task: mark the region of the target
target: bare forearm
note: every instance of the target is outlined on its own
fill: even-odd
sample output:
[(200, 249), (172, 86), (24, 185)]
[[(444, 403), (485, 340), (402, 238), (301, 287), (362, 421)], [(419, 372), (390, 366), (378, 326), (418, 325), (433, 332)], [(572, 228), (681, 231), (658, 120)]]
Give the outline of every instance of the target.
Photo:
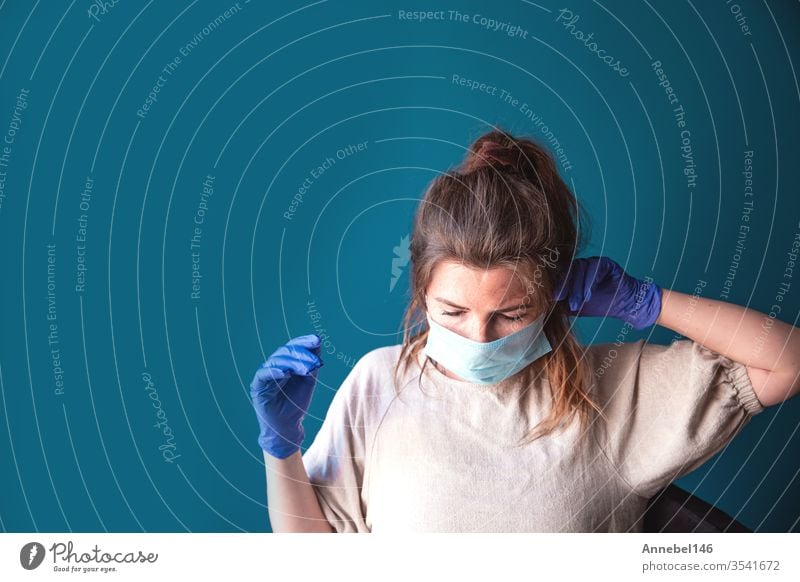
[(304, 467), (300, 451), (284, 459), (279, 459), (265, 452), (264, 457), (267, 476), (267, 495), (269, 516), (273, 531), (277, 533), (304, 532), (333, 533), (334, 530), (323, 514)]
[(800, 370), (800, 330), (792, 326), (758, 311), (722, 301), (692, 296), (664, 288), (661, 314), (656, 322), (704, 345), (710, 349), (731, 359), (750, 366), (777, 372), (787, 372)]

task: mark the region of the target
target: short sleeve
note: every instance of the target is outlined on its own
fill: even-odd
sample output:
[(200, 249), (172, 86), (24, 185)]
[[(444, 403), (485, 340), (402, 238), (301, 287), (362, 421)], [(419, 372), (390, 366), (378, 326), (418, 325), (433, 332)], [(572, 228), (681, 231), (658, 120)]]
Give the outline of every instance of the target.
[(640, 496), (649, 498), (664, 486), (696, 469), (724, 447), (753, 417), (764, 410), (754, 391), (746, 366), (723, 356), (690, 339), (681, 339), (669, 345), (650, 344), (641, 340), (624, 344), (601, 344), (594, 347), (596, 388), (608, 420), (606, 432), (609, 456), (627, 485)]
[(335, 394), (319, 431), (302, 458), (310, 482), (325, 516), (337, 533), (360, 533), (369, 531), (365, 522), (366, 507), (361, 495), (364, 473), (365, 443), (363, 423), (360, 418), (359, 407), (356, 401), (358, 384), (363, 381), (358, 365), (352, 370)]

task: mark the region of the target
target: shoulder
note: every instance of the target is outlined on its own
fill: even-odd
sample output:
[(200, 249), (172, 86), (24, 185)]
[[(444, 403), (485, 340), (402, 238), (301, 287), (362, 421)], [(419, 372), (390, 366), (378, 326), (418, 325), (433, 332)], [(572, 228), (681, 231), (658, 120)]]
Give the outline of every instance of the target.
[(643, 338), (632, 342), (613, 342), (601, 343), (584, 346), (587, 364), (591, 366), (595, 376), (602, 377), (608, 374), (615, 375), (629, 372), (632, 366), (638, 365), (642, 353), (650, 348), (651, 344), (646, 343)]
[(402, 344), (397, 344), (375, 348), (369, 351), (362, 356), (357, 364), (369, 368), (381, 368), (388, 364), (395, 364), (398, 359), (402, 348)]
[(688, 339), (675, 341), (666, 345), (650, 343), (643, 339), (627, 342), (613, 342), (594, 344), (585, 347), (586, 361), (591, 370), (593, 390), (603, 401), (618, 399), (626, 393), (635, 398), (634, 392), (639, 388), (645, 388), (653, 384), (669, 384), (694, 367), (698, 350), (694, 342)]
[(706, 391), (709, 387), (726, 386), (730, 388), (729, 394), (740, 393), (745, 400), (749, 400), (749, 380), (744, 366), (689, 338), (682, 338), (667, 344), (650, 343), (642, 339), (627, 343), (617, 342), (591, 345), (586, 348), (587, 359), (591, 364), (597, 392), (608, 397), (626, 392), (636, 393), (633, 398), (645, 398), (648, 392), (657, 393), (668, 393), (676, 397), (694, 397)]
[(682, 338), (667, 344), (650, 343), (643, 339), (630, 342), (613, 342), (596, 344), (585, 346), (587, 360), (595, 364), (598, 375), (603, 375), (610, 370), (618, 372), (629, 372), (631, 367), (658, 365), (662, 367), (673, 364), (691, 364), (713, 362), (723, 359), (719, 354), (688, 338)]
[(401, 344), (375, 348), (367, 352), (359, 359), (351, 370), (350, 375), (356, 376), (363, 381), (369, 381), (382, 382), (391, 379), (394, 373), (394, 369), (399, 357), (402, 346)]
[(367, 408), (380, 408), (393, 397), (395, 390), (395, 366), (398, 360), (402, 346), (402, 344), (374, 348), (361, 356), (350, 371), (339, 389), (343, 398), (359, 409)]

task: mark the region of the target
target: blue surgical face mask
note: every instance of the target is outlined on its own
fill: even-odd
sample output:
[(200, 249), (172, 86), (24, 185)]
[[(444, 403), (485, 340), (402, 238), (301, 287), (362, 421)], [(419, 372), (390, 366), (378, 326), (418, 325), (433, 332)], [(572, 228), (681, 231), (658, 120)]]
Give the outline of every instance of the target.
[(543, 330), (544, 313), (541, 316), (525, 327), (511, 334), (490, 342), (477, 342), (453, 332), (437, 323), (428, 315), (429, 332), (423, 354), (430, 357), (450, 371), (469, 382), (484, 384), (493, 384), (508, 378), (539, 358), (552, 350)]

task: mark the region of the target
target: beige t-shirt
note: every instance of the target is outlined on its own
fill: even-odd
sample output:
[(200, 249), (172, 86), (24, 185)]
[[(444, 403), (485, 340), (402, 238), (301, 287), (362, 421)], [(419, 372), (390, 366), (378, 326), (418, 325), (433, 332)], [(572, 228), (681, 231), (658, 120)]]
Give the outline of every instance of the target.
[[(586, 356), (592, 376), (591, 393), (609, 419), (607, 425), (596, 415), (588, 436), (580, 444), (578, 418), (565, 430), (557, 431), (520, 448), (512, 446), (548, 413), (551, 393), (548, 380), (537, 378), (534, 389), (520, 392), (521, 373), (491, 386), (449, 379), (429, 362), (420, 381), (420, 359), (401, 381), (399, 398), (391, 378), (401, 345), (373, 349), (358, 361), (334, 396), (320, 430), (302, 460), (325, 516), (337, 532), (639, 532), (646, 503), (659, 489), (697, 468), (722, 448), (763, 408), (756, 396), (744, 365), (730, 360), (687, 338), (667, 346), (639, 341), (588, 345)], [(532, 402), (519, 398), (525, 392)]]

